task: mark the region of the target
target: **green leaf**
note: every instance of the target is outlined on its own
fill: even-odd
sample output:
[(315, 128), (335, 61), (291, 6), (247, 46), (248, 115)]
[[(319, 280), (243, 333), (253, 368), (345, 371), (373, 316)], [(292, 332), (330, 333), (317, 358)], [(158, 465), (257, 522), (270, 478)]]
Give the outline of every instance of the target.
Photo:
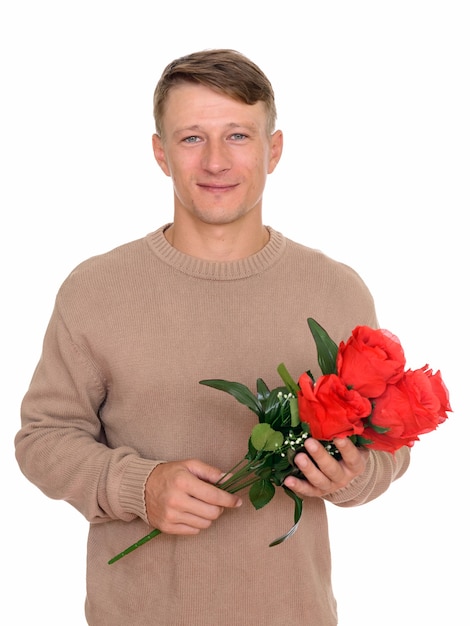
[(295, 504), (294, 515), (294, 522), (296, 523), (299, 521), (302, 514), (303, 506), (303, 501), (298, 495), (288, 488), (284, 486), (283, 488), (286, 494), (293, 499)]
[(252, 444), (255, 449), (261, 451), (273, 451), (277, 450), (282, 446), (284, 439), (283, 435), (281, 432), (273, 430), (268, 423), (259, 423), (253, 427), (250, 438)]
[(295, 503), (294, 516), (294, 524), (290, 530), (286, 533), (269, 544), (269, 547), (273, 547), (282, 543), (293, 535), (296, 531), (299, 525), (302, 513), (303, 505), (303, 500), (296, 494), (292, 491), (286, 487), (283, 488), (287, 495), (293, 499)]
[(265, 423), (260, 423), (253, 427), (250, 437), (251, 442), (253, 446), (256, 450), (263, 450), (270, 432), (272, 431), (271, 427)]
[[(288, 403), (283, 396), (288, 393), (288, 389), (285, 387), (278, 387), (272, 390), (271, 390), (269, 394), (262, 402), (264, 417), (264, 421), (270, 424), (274, 428), (278, 428), (290, 425), (290, 408)], [(280, 393), (282, 397), (278, 397)]]
[(375, 423), (369, 422), (369, 426), (376, 432), (380, 434), (383, 434), (389, 431), (390, 429), (390, 427), (384, 427), (373, 424)]
[(264, 467), (261, 467), (263, 468), (256, 470), (256, 472), (257, 476), (261, 479), (265, 479), (270, 480), (271, 478), (272, 472), (272, 468), (268, 466)]
[(373, 442), (373, 440), (369, 438), (364, 437), (360, 435), (351, 435), (350, 438), (357, 447), (366, 445), (374, 443)]
[(277, 369), (278, 373), (291, 394), (296, 395), (300, 388), (294, 380), (288, 371), (284, 363), (280, 363)]
[(318, 357), (318, 363), (323, 374), (337, 374), (336, 362), (338, 347), (329, 336), (325, 329), (318, 324), (313, 318), (308, 318), (307, 322), (316, 344)]
[(269, 396), (270, 391), (263, 379), (259, 378), (258, 378), (256, 383), (258, 398), (259, 400), (263, 400), (265, 398)]
[(279, 431), (272, 430), (266, 442), (265, 450), (274, 452), (280, 449), (284, 442), (284, 435)]
[(237, 401), (246, 406), (260, 417), (263, 417), (263, 409), (258, 399), (251, 391), (248, 387), (240, 383), (219, 379), (208, 379), (199, 381), (199, 383), (228, 393), (234, 397)]
[(275, 488), (272, 484), (269, 479), (260, 479), (254, 483), (251, 487), (249, 491), (249, 496), (250, 500), (253, 505), (257, 510), (263, 507), (270, 502), (273, 497), (275, 493)]
[(248, 449), (247, 453), (245, 457), (246, 459), (251, 461), (255, 459), (256, 458), (258, 454), (258, 450), (252, 445), (251, 436), (248, 440)]

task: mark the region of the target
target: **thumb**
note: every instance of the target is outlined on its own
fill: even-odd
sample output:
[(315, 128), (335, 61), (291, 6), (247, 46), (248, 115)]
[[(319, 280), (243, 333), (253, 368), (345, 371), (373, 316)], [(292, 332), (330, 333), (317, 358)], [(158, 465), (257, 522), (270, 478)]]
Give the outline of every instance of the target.
[[(207, 464), (199, 460), (192, 459), (185, 462), (187, 470), (194, 476), (208, 485), (215, 485), (225, 474), (219, 469), (213, 466)], [(224, 508), (236, 508), (242, 505), (242, 500), (236, 495), (222, 488), (215, 488), (211, 486), (207, 488), (215, 490), (209, 495), (208, 491), (203, 494), (206, 501)], [(201, 498), (203, 492), (199, 492)]]
[(197, 459), (191, 459), (184, 462), (188, 470), (196, 477), (209, 483), (214, 484), (218, 482), (225, 474), (220, 469), (203, 462)]

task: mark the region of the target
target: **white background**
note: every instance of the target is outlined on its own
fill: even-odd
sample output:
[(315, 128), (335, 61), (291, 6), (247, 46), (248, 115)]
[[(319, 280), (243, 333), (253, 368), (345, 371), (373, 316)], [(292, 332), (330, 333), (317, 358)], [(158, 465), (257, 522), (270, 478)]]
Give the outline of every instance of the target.
[[(252, 58), (270, 77), (277, 95), (278, 125), (285, 132), (285, 152), (276, 172), (269, 178), (265, 198), (265, 222), (292, 238), (354, 266), (374, 294), (381, 324), (400, 336), (410, 367), (441, 369), (455, 413), (434, 433), (427, 435), (413, 448), (413, 463), (408, 473), (379, 500), (351, 511), (329, 507), (335, 584), (342, 626), (362, 626), (468, 624), (468, 564), (469, 558), (468, 471), (469, 423), (466, 399), (469, 307), (468, 211), (470, 207), (469, 42), (470, 23), (466, 1), (297, 1), (199, 2), (3, 0), (0, 10), (1, 106), (0, 118), (2, 281), (2, 347), (1, 526), (3, 585), (0, 620), (10, 626), (34, 623), (47, 626), (83, 626), (86, 521), (67, 504), (49, 500), (21, 475), (14, 459), (13, 438), (19, 426), (19, 405), (40, 354), (42, 339), (59, 284), (79, 261), (152, 231), (172, 217), (171, 183), (155, 165), (151, 151), (153, 89), (165, 65), (178, 56), (203, 48), (234, 47)], [(286, 592), (295, 594), (295, 571), (289, 571)]]

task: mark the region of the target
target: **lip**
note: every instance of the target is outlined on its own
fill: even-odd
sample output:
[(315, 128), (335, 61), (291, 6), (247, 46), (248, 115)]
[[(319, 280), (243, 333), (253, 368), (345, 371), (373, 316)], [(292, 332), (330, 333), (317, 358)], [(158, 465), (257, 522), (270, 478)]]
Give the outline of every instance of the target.
[(198, 183), (198, 187), (206, 191), (213, 193), (221, 193), (233, 190), (239, 185), (237, 184), (227, 184), (219, 185), (221, 184), (202, 183)]

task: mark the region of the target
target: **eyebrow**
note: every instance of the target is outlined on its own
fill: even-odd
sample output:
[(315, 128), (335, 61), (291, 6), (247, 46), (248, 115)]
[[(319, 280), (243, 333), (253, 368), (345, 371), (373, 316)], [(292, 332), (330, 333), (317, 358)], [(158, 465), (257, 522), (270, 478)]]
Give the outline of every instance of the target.
[[(252, 123), (244, 122), (229, 122), (224, 128), (227, 130), (238, 128), (243, 128), (250, 129), (253, 131), (257, 131), (257, 125)], [(189, 126), (180, 128), (175, 130), (173, 134), (179, 134), (179, 133), (199, 131), (203, 129), (199, 124), (195, 124)]]

